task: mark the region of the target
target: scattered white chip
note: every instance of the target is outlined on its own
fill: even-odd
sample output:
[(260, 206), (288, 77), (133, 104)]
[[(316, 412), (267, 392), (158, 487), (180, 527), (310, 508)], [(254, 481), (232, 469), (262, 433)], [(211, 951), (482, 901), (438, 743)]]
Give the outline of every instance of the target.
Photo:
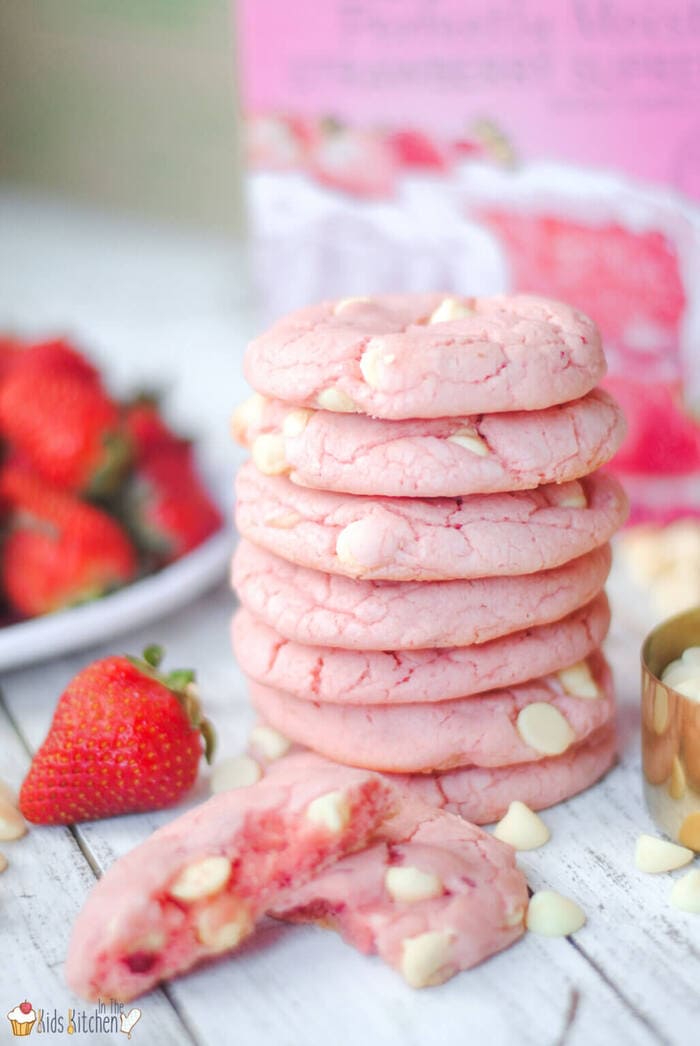
[(535, 893), (529, 901), (526, 923), (527, 929), (541, 935), (553, 937), (570, 935), (582, 927), (586, 921), (586, 915), (579, 905), (572, 900), (550, 890), (543, 890)]
[(336, 554), (339, 561), (347, 566), (358, 568), (367, 566), (355, 557), (353, 549), (356, 544), (364, 541), (371, 524), (368, 520), (355, 520), (340, 531), (336, 540)]
[(385, 353), (385, 343), (379, 338), (371, 338), (360, 360), (360, 370), (365, 381), (371, 388), (379, 388), (381, 384), (381, 372), (383, 367), (395, 361), (395, 355)]
[(442, 895), (444, 891), (443, 883), (439, 877), (433, 873), (423, 871), (415, 867), (409, 866), (394, 866), (387, 869), (385, 876), (385, 886), (392, 899), (402, 902), (412, 903)]
[(350, 806), (344, 793), (340, 791), (333, 791), (320, 796), (313, 800), (306, 809), (306, 818), (315, 824), (325, 827), (334, 834), (339, 834), (348, 824), (350, 820)]
[(547, 843), (550, 838), (550, 831), (539, 816), (525, 804), (516, 800), (511, 803), (506, 814), (497, 824), (493, 833), (496, 838), (511, 845), (515, 849), (521, 851), (536, 849)]
[(447, 322), (473, 315), (474, 310), (468, 305), (456, 298), (449, 297), (444, 299), (431, 315), (428, 322), (432, 324)]
[(420, 988), (440, 984), (453, 972), (448, 965), (451, 957), (452, 934), (444, 932), (430, 931), (403, 940), (400, 968), (402, 975), (411, 987)]
[(635, 865), (641, 871), (651, 874), (666, 872), (682, 867), (691, 861), (694, 855), (693, 851), (687, 848), (647, 834), (642, 834), (637, 841), (635, 849)]
[(308, 424), (313, 412), (304, 408), (299, 408), (289, 412), (285, 417), (282, 426), (282, 430), (284, 437), (293, 438), (302, 434)]
[(588, 504), (586, 496), (584, 492), (581, 490), (565, 495), (558, 503), (559, 507), (564, 507), (580, 509), (587, 508)]
[(489, 456), (490, 452), (488, 447), (484, 440), (480, 437), (475, 429), (471, 428), (464, 428), (458, 430), (446, 439), (449, 442), (454, 443), (462, 447), (479, 456)]
[(353, 413), (357, 412), (359, 408), (349, 395), (339, 388), (335, 387), (330, 387), (321, 391), (317, 397), (317, 403), (320, 408), (331, 412), (342, 413)]
[(349, 297), (339, 300), (334, 307), (334, 314), (337, 315), (341, 313), (354, 304), (371, 303), (371, 298), (358, 296), (356, 297)]
[(292, 742), (284, 735), (276, 729), (266, 725), (259, 725), (252, 730), (250, 736), (250, 745), (268, 760), (273, 761), (285, 755), (291, 747)]
[(518, 732), (525, 743), (536, 751), (544, 755), (559, 755), (566, 751), (575, 739), (574, 731), (562, 713), (555, 707), (545, 702), (533, 702), (522, 709), (518, 715), (516, 723)]
[(185, 867), (170, 886), (168, 893), (177, 899), (185, 901), (194, 901), (217, 893), (222, 890), (230, 878), (231, 870), (231, 862), (224, 856), (212, 856), (204, 858)]
[(235, 789), (249, 786), (257, 782), (262, 776), (262, 770), (259, 764), (252, 757), (245, 755), (224, 758), (216, 764), (212, 772), (210, 780), (210, 790), (215, 794)]
[(18, 839), (24, 836), (27, 832), (27, 825), (22, 815), (16, 807), (10, 802), (4, 799), (0, 799), (0, 841), (10, 841)]
[(280, 433), (263, 433), (254, 440), (251, 450), (251, 456), (256, 467), (265, 475), (279, 475), (287, 471), (289, 466), (285, 454), (285, 439)]
[(245, 443), (247, 430), (259, 423), (262, 418), (266, 402), (266, 398), (259, 393), (255, 393), (238, 406), (234, 411), (231, 421), (231, 432), (235, 440), (240, 443)]
[(17, 795), (13, 789), (4, 781), (0, 778), (0, 800), (10, 804), (12, 806), (17, 807), (18, 799)]
[(252, 921), (248, 912), (240, 907), (233, 898), (227, 897), (206, 907), (199, 913), (196, 923), (196, 929), (198, 940), (214, 954), (234, 949), (252, 930)]
[(582, 660), (571, 666), (558, 672), (557, 675), (566, 693), (572, 696), (584, 699), (596, 699), (602, 696), (586, 661)]
[(700, 915), (700, 869), (695, 868), (675, 881), (671, 891), (670, 898), (672, 906), (683, 911)]

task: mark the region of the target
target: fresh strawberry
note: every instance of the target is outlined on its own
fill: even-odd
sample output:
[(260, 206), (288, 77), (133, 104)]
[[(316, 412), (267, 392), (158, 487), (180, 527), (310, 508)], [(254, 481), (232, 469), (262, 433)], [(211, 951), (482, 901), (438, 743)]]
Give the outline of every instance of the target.
[(0, 500), (10, 507), (9, 530), (2, 547), (2, 582), (8, 599), (16, 611), (27, 616), (47, 613), (95, 598), (132, 580), (136, 572), (136, 559), (133, 547), (118, 523), (103, 511), (62, 490), (52, 487), (17, 461), (11, 459), (0, 469)]
[(186, 670), (163, 675), (158, 671), (163, 654), (159, 647), (145, 649), (142, 660), (125, 656), (109, 656), (86, 667), (72, 680), (59, 699), (48, 736), (34, 758), (20, 792), (20, 807), (26, 819), (38, 824), (65, 824), (129, 813), (155, 810), (177, 803), (195, 783), (201, 754), (210, 762), (215, 742), (212, 724), (203, 716), (192, 671)]
[(222, 515), (211, 500), (197, 473), (191, 443), (172, 432), (160, 414), (155, 399), (141, 398), (125, 408), (125, 426), (133, 442), (135, 463), (133, 471), (122, 492), (122, 512), (140, 547), (160, 565), (173, 561), (200, 544), (222, 525)]
[(435, 144), (425, 133), (413, 130), (404, 130), (391, 133), (386, 140), (392, 149), (400, 166), (407, 169), (431, 170), (443, 173), (448, 169), (447, 158), (444, 151)]
[(164, 565), (180, 557), (199, 545), (222, 525), (222, 516), (205, 489), (195, 467), (191, 446), (187, 444), (153, 450), (141, 458), (123, 489), (123, 514), (140, 547), (155, 559), (155, 565)]
[(14, 363), (24, 369), (33, 369), (39, 373), (46, 371), (68, 373), (85, 380), (99, 384), (100, 378), (98, 370), (76, 349), (65, 338), (55, 338), (37, 342), (15, 341)]
[(98, 495), (110, 492), (119, 481), (129, 462), (130, 444), (121, 429), (119, 410), (106, 393), (88, 365), (65, 345), (54, 342), (24, 350), (10, 369), (0, 387), (0, 434), (30, 462), (35, 470), (51, 483), (72, 491)]
[(125, 406), (123, 413), (124, 430), (129, 434), (133, 447), (134, 459), (137, 464), (152, 453), (166, 448), (185, 447), (190, 444), (170, 429), (160, 413), (157, 398), (144, 394)]
[(642, 382), (626, 377), (607, 378), (605, 383), (623, 408), (628, 424), (628, 435), (612, 464), (613, 469), (623, 472), (663, 475), (686, 474), (700, 470), (700, 418), (694, 417), (684, 406), (681, 382)]

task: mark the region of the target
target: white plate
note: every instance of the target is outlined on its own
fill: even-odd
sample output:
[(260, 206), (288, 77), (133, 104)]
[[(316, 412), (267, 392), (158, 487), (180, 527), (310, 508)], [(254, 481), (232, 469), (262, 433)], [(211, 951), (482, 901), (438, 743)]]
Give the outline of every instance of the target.
[(190, 553), (158, 572), (98, 600), (75, 608), (0, 628), (0, 671), (7, 671), (91, 646), (155, 620), (195, 599), (226, 575), (233, 544), (232, 526), (225, 524), (223, 529)]

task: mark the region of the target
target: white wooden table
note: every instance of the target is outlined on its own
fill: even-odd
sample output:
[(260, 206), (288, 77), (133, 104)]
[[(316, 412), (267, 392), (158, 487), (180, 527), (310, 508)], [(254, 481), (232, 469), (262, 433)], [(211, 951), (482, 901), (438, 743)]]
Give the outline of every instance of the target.
[[(633, 868), (632, 853), (637, 833), (653, 830), (641, 798), (637, 723), (639, 634), (620, 615), (607, 646), (617, 675), (622, 741), (621, 763), (597, 788), (544, 814), (553, 838), (544, 849), (519, 857), (533, 889), (551, 886), (578, 900), (589, 915), (587, 925), (570, 940), (529, 936), (505, 953), (435, 989), (414, 993), (377, 959), (358, 955), (333, 934), (316, 929), (267, 925), (240, 954), (167, 985), (140, 1002), (143, 1014), (132, 1035), (134, 1043), (263, 1046), (400, 1046), (427, 1044), (617, 1046), (700, 1042), (700, 917), (676, 913), (668, 904), (671, 876), (644, 876)], [(190, 429), (202, 433), (206, 449), (234, 469), (239, 459), (227, 439), (227, 420), (231, 407), (244, 393), (239, 371), (242, 346), (252, 326), (242, 287), (240, 254), (232, 245), (159, 232), (56, 205), (6, 196), (0, 196), (0, 322), (35, 331), (69, 328), (83, 338), (119, 382), (165, 380), (172, 387), (172, 406)], [(21, 842), (3, 845), (11, 866), (0, 878), (0, 1042), (13, 1040), (4, 1013), (26, 998), (49, 1014), (93, 1010), (71, 995), (62, 980), (62, 967), (72, 922), (97, 874), (174, 814), (123, 817), (70, 829), (34, 828)], [(19, 786), (33, 752), (45, 734), (57, 696), (78, 667), (106, 652), (140, 650), (148, 640), (164, 642), (174, 664), (197, 666), (207, 709), (218, 728), (222, 755), (241, 748), (251, 721), (244, 686), (229, 649), (228, 623), (233, 601), (224, 581), (213, 593), (152, 626), (80, 654), (10, 673), (0, 683), (0, 776)], [(121, 1034), (79, 1033), (74, 1041), (124, 1042)], [(66, 1042), (65, 1033), (46, 1036), (46, 1042)]]

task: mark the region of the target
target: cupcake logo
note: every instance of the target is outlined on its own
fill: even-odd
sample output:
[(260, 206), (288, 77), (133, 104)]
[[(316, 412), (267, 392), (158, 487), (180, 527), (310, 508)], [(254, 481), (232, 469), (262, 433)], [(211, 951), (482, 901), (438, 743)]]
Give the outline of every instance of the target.
[(7, 1017), (11, 1024), (14, 1036), (22, 1037), (29, 1036), (36, 1022), (37, 1015), (32, 1005), (29, 1001), (25, 1000), (8, 1012)]

